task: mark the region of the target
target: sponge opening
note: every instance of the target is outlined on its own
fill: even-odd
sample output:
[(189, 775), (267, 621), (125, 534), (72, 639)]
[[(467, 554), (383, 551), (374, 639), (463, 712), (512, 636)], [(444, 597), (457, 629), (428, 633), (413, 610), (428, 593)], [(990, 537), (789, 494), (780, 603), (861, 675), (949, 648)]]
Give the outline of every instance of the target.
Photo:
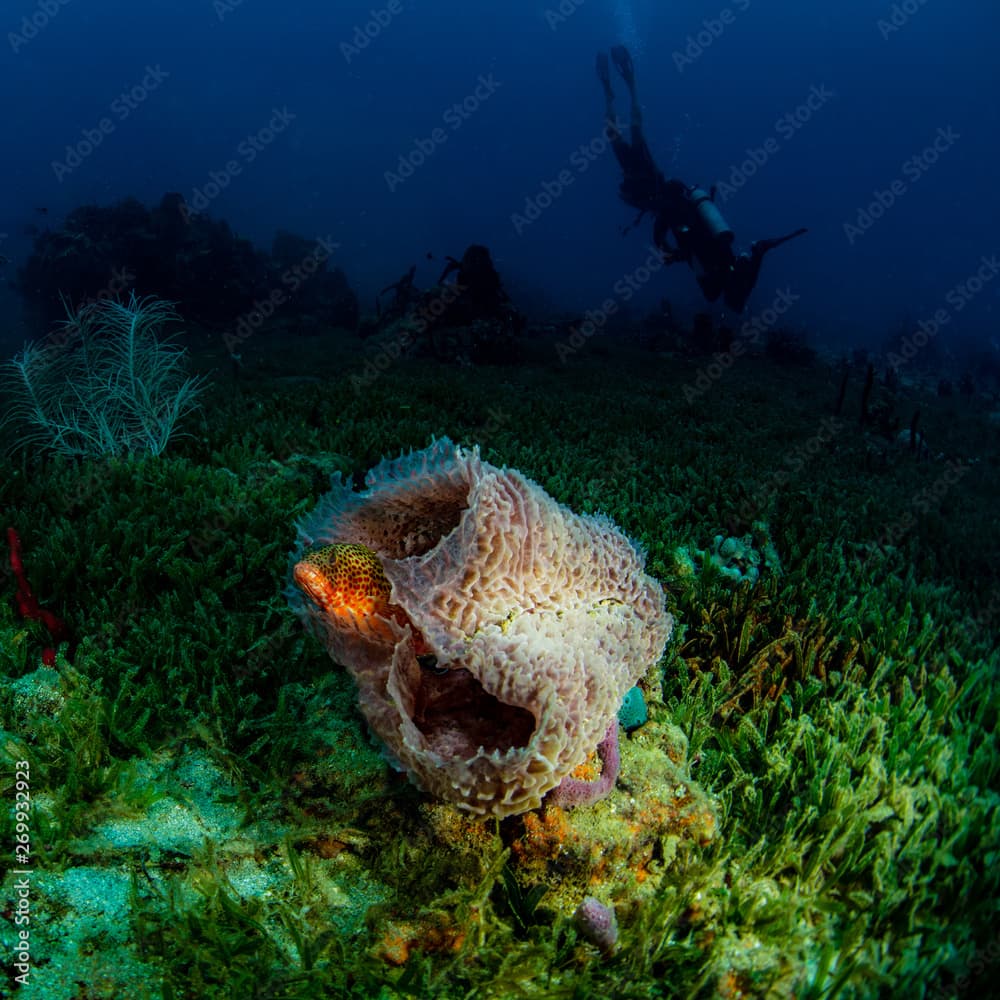
[(525, 748), (536, 730), (536, 719), (527, 709), (506, 704), (487, 692), (468, 670), (460, 668), (441, 671), (422, 669), (414, 691), (412, 720), (424, 736), (430, 749), (446, 758), (468, 760), (481, 751), (490, 754)]

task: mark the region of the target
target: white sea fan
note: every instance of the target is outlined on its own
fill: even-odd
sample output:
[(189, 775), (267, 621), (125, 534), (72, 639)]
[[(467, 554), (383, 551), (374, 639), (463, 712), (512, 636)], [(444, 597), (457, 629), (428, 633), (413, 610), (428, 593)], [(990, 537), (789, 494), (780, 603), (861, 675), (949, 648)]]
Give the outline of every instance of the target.
[(125, 303), (103, 298), (74, 311), (70, 309), (61, 329), (45, 341), (30, 343), (3, 367), (2, 380), (8, 403), (0, 424), (16, 428), (15, 448), (35, 447), (72, 456), (160, 454), (174, 434), (178, 422), (195, 408), (205, 380), (188, 374), (186, 353), (162, 329), (179, 318), (171, 303), (151, 297), (138, 300), (133, 292)]

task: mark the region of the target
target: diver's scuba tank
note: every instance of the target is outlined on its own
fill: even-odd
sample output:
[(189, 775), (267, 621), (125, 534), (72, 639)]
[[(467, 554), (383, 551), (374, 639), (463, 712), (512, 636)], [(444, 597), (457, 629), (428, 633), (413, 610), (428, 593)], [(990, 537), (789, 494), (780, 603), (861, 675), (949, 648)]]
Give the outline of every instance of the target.
[(735, 234), (724, 218), (714, 202), (711, 194), (698, 186), (689, 189), (687, 196), (696, 214), (712, 239), (727, 245), (732, 244)]

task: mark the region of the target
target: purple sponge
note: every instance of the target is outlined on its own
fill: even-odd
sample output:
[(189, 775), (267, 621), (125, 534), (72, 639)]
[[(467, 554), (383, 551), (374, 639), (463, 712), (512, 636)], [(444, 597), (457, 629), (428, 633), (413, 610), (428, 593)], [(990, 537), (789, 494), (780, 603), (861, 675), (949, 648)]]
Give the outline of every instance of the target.
[(581, 805), (589, 805), (609, 795), (613, 789), (620, 770), (620, 757), (618, 737), (618, 721), (616, 717), (611, 723), (603, 739), (596, 749), (602, 764), (601, 774), (596, 780), (590, 781), (567, 777), (548, 795), (547, 801), (564, 808), (570, 808)]
[(618, 938), (618, 928), (614, 909), (603, 904), (593, 897), (587, 895), (574, 913), (574, 921), (581, 935), (600, 950), (603, 955), (610, 956), (617, 950)]

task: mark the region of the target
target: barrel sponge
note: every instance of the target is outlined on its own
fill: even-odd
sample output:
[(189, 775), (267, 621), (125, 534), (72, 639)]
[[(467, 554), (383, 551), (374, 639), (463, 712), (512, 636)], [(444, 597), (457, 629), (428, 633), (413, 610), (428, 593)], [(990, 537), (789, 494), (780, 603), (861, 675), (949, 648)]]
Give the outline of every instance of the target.
[(315, 547), (349, 542), (371, 548), (382, 564), (393, 609), (372, 629), (350, 610), (333, 614), (292, 582), (287, 592), (292, 607), (325, 643), (333, 660), (347, 668), (357, 681), (361, 711), (394, 760), (425, 790), (470, 812), (501, 817), (533, 809), (601, 742), (627, 691), (662, 654), (672, 628), (660, 585), (644, 571), (644, 556), (607, 517), (576, 515), (515, 470), (488, 465), (479, 455), (442, 438), (424, 450), (381, 462), (366, 475), (366, 490), (357, 493), (337, 474), (315, 510), (299, 522), (293, 568)]

